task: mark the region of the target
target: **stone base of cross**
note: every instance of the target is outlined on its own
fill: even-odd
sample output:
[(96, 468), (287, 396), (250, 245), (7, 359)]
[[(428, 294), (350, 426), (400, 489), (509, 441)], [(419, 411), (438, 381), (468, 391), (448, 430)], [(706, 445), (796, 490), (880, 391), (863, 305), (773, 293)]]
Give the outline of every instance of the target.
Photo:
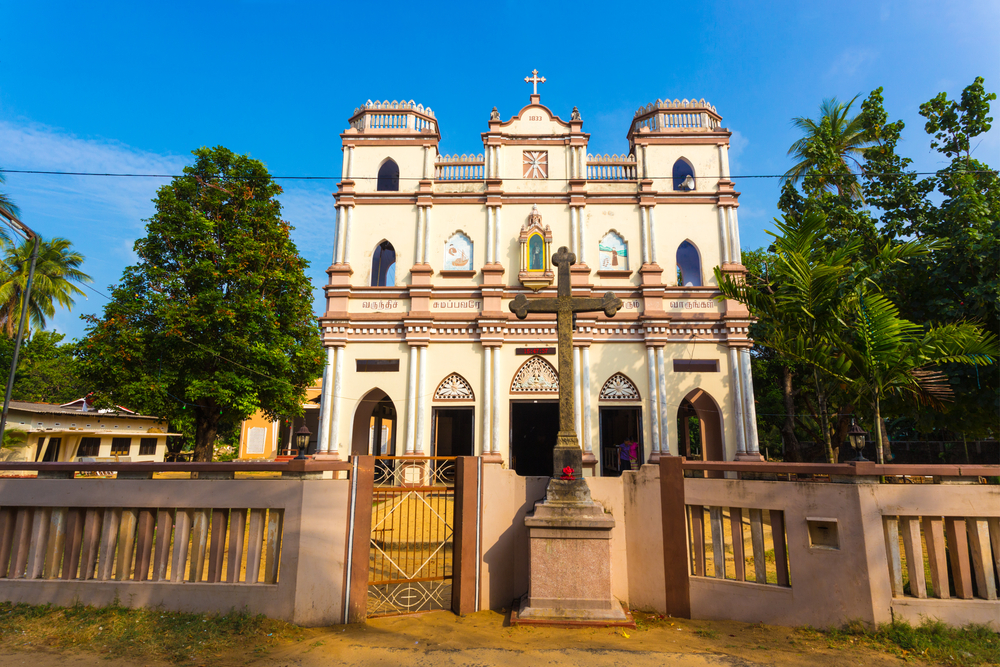
[(529, 313), (553, 313), (557, 314), (560, 427), (553, 454), (553, 474), (547, 490), (547, 501), (562, 503), (590, 502), (589, 488), (583, 478), (583, 453), (575, 430), (574, 399), (574, 368), (572, 350), (572, 322), (574, 313), (602, 311), (610, 318), (620, 310), (624, 303), (610, 291), (601, 298), (572, 297), (570, 266), (576, 262), (576, 256), (563, 246), (553, 255), (552, 262), (558, 269), (557, 298), (529, 298), (520, 293), (509, 305), (510, 310), (520, 319), (525, 319)]

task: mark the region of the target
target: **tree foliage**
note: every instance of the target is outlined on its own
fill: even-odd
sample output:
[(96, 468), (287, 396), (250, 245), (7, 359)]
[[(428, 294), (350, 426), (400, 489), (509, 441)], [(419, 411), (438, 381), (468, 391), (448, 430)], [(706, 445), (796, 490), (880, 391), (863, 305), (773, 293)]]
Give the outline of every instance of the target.
[[(88, 390), (86, 385), (79, 377), (75, 355), (76, 343), (63, 342), (65, 335), (50, 331), (39, 330), (34, 332), (22, 345), (12, 393), (12, 400), (63, 404), (84, 396)], [(9, 369), (13, 354), (14, 340), (0, 335), (0, 369)], [(0, 384), (0, 396), (4, 387)]]
[[(905, 127), (902, 121), (889, 122), (880, 88), (871, 93), (853, 118), (846, 113), (850, 106), (826, 102), (820, 122), (799, 123), (805, 134), (789, 151), (804, 159), (790, 172), (779, 201), (786, 226), (799, 227), (817, 213), (826, 219), (825, 229), (816, 240), (829, 254), (847, 248), (862, 265), (886, 249), (919, 240), (927, 250), (884, 265), (861, 285), (845, 284), (844, 303), (854, 303), (855, 310), (842, 316), (844, 323), (869, 321), (891, 343), (888, 350), (861, 339), (844, 338), (842, 342), (856, 382), (827, 382), (829, 411), (836, 423), (821, 428), (824, 439), (834, 430), (837, 444), (852, 413), (880, 412), (878, 423), (887, 415), (924, 433), (935, 432), (944, 437), (995, 437), (1000, 430), (1000, 373), (995, 365), (985, 368), (978, 364), (970, 341), (962, 348), (974, 356), (952, 361), (941, 347), (935, 355), (922, 357), (914, 351), (934, 345), (933, 336), (948, 335), (953, 340), (979, 330), (979, 342), (994, 350), (1000, 320), (1000, 187), (996, 171), (973, 157), (978, 136), (990, 129), (989, 104), (997, 96), (986, 93), (979, 77), (953, 102), (943, 93), (920, 107), (931, 146), (948, 164), (929, 178), (913, 173), (912, 160), (897, 153)], [(781, 378), (786, 425), (781, 432), (787, 452), (797, 446), (795, 430), (813, 437), (812, 424), (800, 414), (811, 414), (820, 421), (823, 382), (804, 387), (802, 357), (774, 351), (770, 355), (758, 354), (754, 358), (767, 361), (767, 377)], [(854, 137), (853, 168), (845, 168), (844, 136)], [(775, 253), (763, 251), (762, 265), (774, 268)], [(767, 340), (769, 325), (758, 323), (757, 341)], [(834, 121), (853, 132), (832, 132)], [(891, 388), (883, 394), (876, 386)]]
[(219, 147), (195, 150), (196, 164), (158, 191), (155, 214), (147, 222), (146, 235), (134, 244), (140, 262), (126, 269), (101, 317), (90, 317), (85, 339), (80, 344), (81, 372), (105, 401), (126, 404), (135, 409), (170, 420), (192, 418), (195, 426), (195, 460), (210, 461), (218, 434), (230, 431), (258, 409), (273, 417), (301, 414), (305, 390), (322, 372), (322, 354), (317, 325), (311, 310), (311, 284), (304, 272), (307, 266), (290, 237), (291, 226), (280, 219), (279, 189), (261, 162)]

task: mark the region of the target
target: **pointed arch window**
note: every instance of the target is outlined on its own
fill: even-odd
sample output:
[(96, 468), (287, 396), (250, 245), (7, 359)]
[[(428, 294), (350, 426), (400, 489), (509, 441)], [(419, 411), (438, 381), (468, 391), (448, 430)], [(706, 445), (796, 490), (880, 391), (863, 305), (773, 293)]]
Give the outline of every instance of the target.
[(379, 169), (377, 180), (377, 191), (399, 191), (399, 169), (397, 164), (391, 159), (387, 159)]
[(395, 286), (395, 277), (396, 255), (393, 247), (391, 243), (387, 241), (383, 241), (376, 246), (373, 254), (371, 280), (371, 286)]
[(695, 189), (695, 175), (693, 167), (689, 161), (684, 158), (680, 158), (673, 164), (673, 189), (680, 191), (689, 191)]
[(607, 233), (599, 243), (600, 269), (608, 271), (628, 270), (628, 256), (627, 245), (621, 236), (612, 230)]
[(676, 255), (677, 273), (677, 282), (678, 286), (703, 286), (702, 278), (700, 256), (696, 247), (689, 241), (686, 240), (679, 245)]

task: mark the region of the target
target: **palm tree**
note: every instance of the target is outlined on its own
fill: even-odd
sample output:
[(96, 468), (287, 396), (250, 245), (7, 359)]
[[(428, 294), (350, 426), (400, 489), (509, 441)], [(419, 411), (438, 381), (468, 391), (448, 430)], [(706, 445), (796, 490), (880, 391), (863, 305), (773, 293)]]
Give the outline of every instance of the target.
[(835, 98), (826, 99), (821, 103), (819, 121), (808, 118), (798, 117), (793, 119), (793, 125), (805, 135), (791, 145), (787, 153), (798, 161), (784, 176), (785, 180), (800, 180), (813, 170), (817, 172), (816, 185), (823, 188), (833, 186), (840, 195), (846, 189), (853, 198), (861, 200), (862, 194), (859, 182), (852, 174), (852, 165), (858, 169), (862, 167), (859, 157), (872, 142), (861, 115), (849, 115), (857, 96), (844, 105)]
[[(26, 324), (26, 330), (31, 326), (41, 329), (46, 326), (46, 318), (51, 318), (55, 313), (55, 304), (69, 309), (75, 304), (74, 297), (85, 293), (74, 283), (92, 283), (92, 278), (78, 268), (84, 260), (83, 254), (72, 250), (70, 240), (56, 237), (50, 241), (41, 240), (28, 306), (29, 320)], [(27, 280), (34, 244), (32, 240), (26, 240), (18, 246), (6, 240), (0, 240), (0, 270), (5, 274), (0, 281), (0, 322), (9, 337), (13, 336), (19, 323), (22, 306), (22, 298)]]
[(856, 316), (854, 325), (858, 335), (856, 344), (842, 346), (851, 363), (851, 371), (843, 378), (861, 401), (870, 400), (874, 415), (877, 461), (883, 464), (885, 444), (882, 435), (881, 401), (889, 394), (909, 395), (926, 404), (936, 405), (951, 398), (952, 390), (946, 376), (934, 367), (947, 363), (957, 363), (986, 366), (994, 363), (998, 355), (997, 337), (970, 323), (956, 323), (926, 328), (900, 317), (898, 308), (885, 296), (860, 287), (853, 306)]
[(812, 369), (817, 399), (818, 416), (828, 461), (835, 464), (828, 407), (832, 381), (841, 385), (850, 374), (853, 361), (845, 352), (845, 335), (850, 332), (854, 295), (860, 287), (871, 284), (878, 271), (887, 266), (927, 252), (933, 245), (923, 242), (911, 242), (884, 246), (869, 260), (862, 259), (862, 240), (850, 237), (842, 247), (828, 248), (824, 241), (829, 233), (827, 216), (818, 211), (809, 211), (799, 219), (790, 216), (774, 221), (780, 233), (767, 232), (776, 238), (773, 247), (774, 256), (767, 285), (751, 285), (715, 270), (721, 294), (746, 306), (754, 317), (768, 323), (759, 332), (757, 342), (792, 360), (806, 364)]
[[(0, 191), (0, 215), (9, 219), (17, 220), (20, 213), (20, 209), (9, 197), (6, 193)], [(5, 239), (10, 239), (5, 225), (0, 225), (0, 238)], [(0, 184), (5, 183), (5, 178), (2, 172), (0, 172)]]

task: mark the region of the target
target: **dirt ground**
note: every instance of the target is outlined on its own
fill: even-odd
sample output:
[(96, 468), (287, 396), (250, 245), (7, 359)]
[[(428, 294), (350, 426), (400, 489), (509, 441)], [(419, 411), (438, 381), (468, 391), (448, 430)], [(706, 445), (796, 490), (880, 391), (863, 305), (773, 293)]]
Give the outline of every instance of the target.
[[(203, 663), (228, 667), (235, 665), (305, 667), (336, 665), (443, 667), (454, 665), (515, 665), (519, 667), (580, 665), (640, 667), (665, 664), (696, 667), (714, 665), (737, 666), (768, 665), (791, 666), (823, 665), (844, 666), (900, 664), (900, 658), (862, 647), (832, 648), (824, 637), (814, 632), (732, 622), (690, 621), (637, 615), (637, 629), (524, 627), (509, 627), (507, 613), (481, 612), (461, 618), (445, 611), (424, 614), (374, 619), (365, 624), (301, 630), (296, 637), (255, 652), (249, 650), (214, 656)], [(139, 664), (162, 665), (167, 663), (114, 659), (91, 651), (54, 652), (43, 648), (27, 652), (0, 649), (0, 664), (39, 667), (69, 666), (74, 667), (96, 666), (115, 667)]]

